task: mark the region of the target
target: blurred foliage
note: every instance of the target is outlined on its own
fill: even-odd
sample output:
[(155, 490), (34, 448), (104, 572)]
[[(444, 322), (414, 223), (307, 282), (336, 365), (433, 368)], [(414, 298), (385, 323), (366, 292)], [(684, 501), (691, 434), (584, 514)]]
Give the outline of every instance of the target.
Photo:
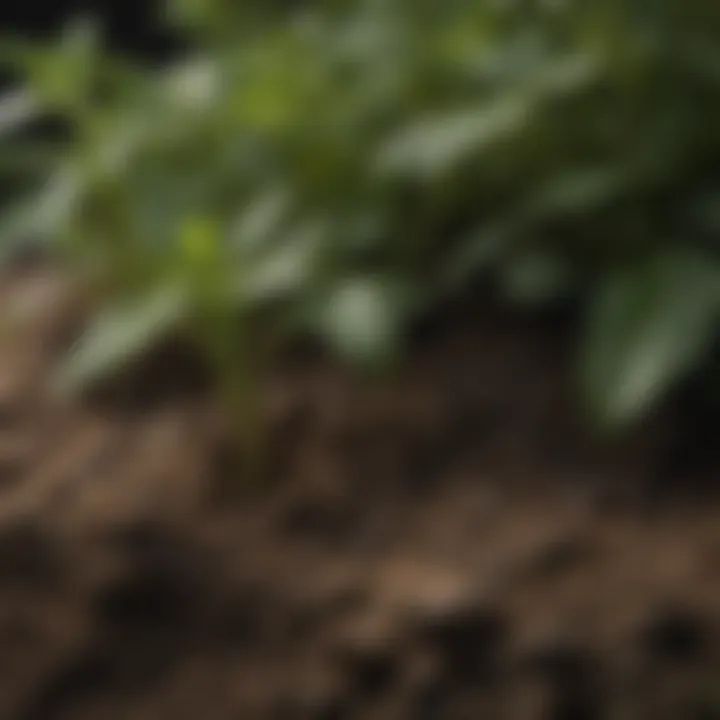
[[(75, 23), (50, 47), (7, 38), (0, 55), (22, 88), (0, 103), (0, 176), (9, 186), (3, 248), (28, 236), (52, 242), (107, 292), (106, 308), (75, 349), (62, 375), (71, 386), (109, 370), (180, 324), (193, 330), (226, 375), (245, 375), (263, 354), (296, 333), (316, 333), (339, 352), (367, 365), (382, 366), (397, 356), (404, 329), (413, 317), (484, 277), (509, 301), (531, 304), (572, 301), (588, 311), (581, 377), (584, 396), (596, 417), (616, 424), (635, 419), (707, 356), (720, 321), (720, 187), (715, 169), (720, 158), (720, 5), (710, 0), (444, 0), (330, 0), (234, 2), (230, 0), (171, 0), (167, 19), (186, 33), (191, 51), (171, 66), (153, 70), (105, 50), (92, 23)], [(52, 118), (60, 129), (49, 139), (28, 131), (37, 117)]]

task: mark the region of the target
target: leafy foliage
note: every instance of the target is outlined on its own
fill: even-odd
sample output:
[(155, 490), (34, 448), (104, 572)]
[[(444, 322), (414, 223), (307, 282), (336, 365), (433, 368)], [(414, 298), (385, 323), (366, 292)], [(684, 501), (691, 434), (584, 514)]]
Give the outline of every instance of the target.
[[(247, 349), (301, 332), (316, 332), (346, 356), (368, 365), (395, 356), (404, 326), (414, 315), (483, 274), (511, 301), (535, 304), (570, 296), (589, 309), (582, 387), (592, 411), (617, 424), (637, 417), (706, 356), (720, 318), (719, 193), (714, 174), (720, 151), (720, 6), (710, 0), (562, 0), (558, 2), (422, 2), (403, 0), (293, 3), (172, 0), (167, 17), (186, 32), (192, 50), (174, 64), (157, 71), (105, 51), (91, 25), (73, 25), (54, 47), (33, 46), (13, 40), (0, 49), (26, 88), (0, 105), (0, 141), (4, 158), (25, 144), (22, 131), (35, 115), (55, 118), (63, 129), (36, 165), (23, 163), (27, 198), (10, 197), (6, 242), (36, 234), (53, 243), (83, 271), (103, 279), (111, 306), (71, 356), (72, 377), (91, 377), (147, 347), (166, 321), (191, 328), (228, 376), (246, 365)], [(17, 167), (1, 165), (0, 172), (16, 179)]]

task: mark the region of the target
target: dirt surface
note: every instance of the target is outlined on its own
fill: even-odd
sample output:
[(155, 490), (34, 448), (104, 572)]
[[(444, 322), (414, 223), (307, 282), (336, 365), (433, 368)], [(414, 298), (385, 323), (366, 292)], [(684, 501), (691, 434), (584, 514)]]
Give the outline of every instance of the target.
[(52, 364), (75, 330), (66, 284), (40, 273), (26, 272), (0, 282), (0, 304), (6, 317), (0, 357), (0, 718), (11, 720), (472, 720), (720, 718), (720, 507), (714, 478), (720, 465), (684, 415), (669, 409), (620, 444), (591, 442), (572, 407), (568, 339), (558, 324), (478, 310), (427, 331), (400, 377), (372, 388), (319, 360), (295, 361), (269, 374), (264, 401), (271, 425), (272, 464), (262, 485), (244, 484), (219, 414), (201, 383), (190, 382), (172, 358), (112, 398), (72, 407), (55, 400), (47, 387)]

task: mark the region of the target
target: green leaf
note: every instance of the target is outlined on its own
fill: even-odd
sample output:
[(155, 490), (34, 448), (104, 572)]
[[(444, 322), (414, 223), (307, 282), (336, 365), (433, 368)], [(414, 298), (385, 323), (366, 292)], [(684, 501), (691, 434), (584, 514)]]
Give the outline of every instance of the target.
[(251, 252), (261, 249), (275, 238), (281, 226), (288, 216), (290, 209), (291, 201), (288, 193), (279, 188), (273, 188), (252, 201), (243, 211), (232, 230), (232, 237), (235, 245), (244, 251)]
[(502, 269), (500, 278), (502, 294), (511, 302), (529, 305), (535, 305), (555, 300), (563, 296), (570, 286), (572, 279), (570, 264), (558, 255), (539, 252), (528, 252), (509, 260)]
[(186, 297), (177, 287), (166, 287), (146, 297), (114, 306), (99, 313), (60, 366), (56, 378), (56, 389), (64, 395), (72, 394), (95, 382), (123, 369), (126, 365), (136, 360), (178, 325), (186, 311)]
[(30, 121), (34, 120), (39, 116), (41, 108), (39, 103), (33, 94), (26, 90), (21, 90), (5, 94), (0, 99), (0, 138), (24, 128)]
[(32, 216), (32, 205), (16, 204), (0, 212), (0, 265), (6, 262), (17, 251), (23, 248), (28, 242), (32, 242), (35, 246), (40, 247), (47, 244), (48, 239), (46, 235), (37, 236), (27, 232), (31, 225), (29, 221)]
[(348, 280), (339, 285), (328, 299), (321, 323), (325, 335), (333, 348), (350, 360), (366, 367), (378, 367), (391, 363), (398, 353), (402, 322), (408, 307), (408, 297), (399, 284), (388, 279), (379, 277), (357, 277)]
[(187, 267), (204, 270), (215, 269), (217, 265), (219, 256), (219, 230), (216, 223), (211, 219), (204, 216), (190, 216), (181, 223), (179, 234), (179, 244), (181, 254)]
[(248, 264), (249, 270), (241, 267), (237, 275), (235, 298), (244, 303), (256, 304), (282, 299), (311, 286), (314, 277), (318, 268), (323, 243), (327, 240), (330, 227), (321, 220), (309, 220), (298, 225), (292, 232), (288, 232), (282, 240), (263, 253), (258, 253)]
[(471, 278), (481, 271), (486, 270), (494, 265), (517, 237), (520, 229), (520, 224), (516, 218), (504, 218), (491, 222), (485, 223), (478, 229), (470, 233), (460, 241), (457, 251), (451, 254), (449, 261), (443, 275), (443, 285), (451, 289), (461, 287)]
[(475, 155), (481, 151), (511, 137), (523, 128), (530, 117), (532, 104), (528, 102), (529, 98), (523, 95), (510, 95), (489, 105), (421, 120), (406, 128), (382, 147), (377, 158), (378, 169), (383, 173), (416, 174), (426, 178), (444, 174), (466, 160), (469, 154)]
[(99, 30), (97, 24), (89, 18), (81, 18), (66, 26), (56, 46), (49, 49), (41, 48), (28, 54), (26, 60), (26, 68), (32, 90), (44, 101), (50, 105), (65, 109), (69, 109), (84, 99), (92, 80), (100, 69), (104, 59), (99, 57)]
[(70, 226), (79, 201), (82, 195), (82, 177), (71, 168), (64, 168), (63, 171), (50, 178), (45, 187), (28, 197), (17, 200), (0, 216), (0, 244), (9, 246), (21, 243), (28, 239), (45, 243), (56, 240), (64, 235)]
[(596, 210), (622, 196), (634, 176), (632, 171), (636, 168), (624, 167), (600, 167), (570, 171), (565, 175), (549, 180), (530, 202), (526, 212), (531, 218), (567, 214), (578, 214)]
[(588, 54), (566, 56), (562, 61), (549, 63), (530, 78), (526, 84), (507, 88), (491, 101), (479, 106), (422, 119), (413, 123), (383, 145), (376, 160), (377, 166), (381, 173), (419, 175), (425, 178), (433, 178), (446, 174), (471, 157), (476, 157), (483, 152), (519, 135), (528, 128), (539, 124), (535, 117), (546, 101), (587, 87), (597, 76), (599, 68), (595, 57)]
[(592, 412), (602, 421), (611, 426), (627, 424), (654, 405), (673, 384), (697, 365), (713, 338), (720, 313), (720, 268), (707, 259), (687, 252), (677, 251), (665, 253), (636, 267), (627, 269), (605, 280), (591, 308), (584, 354), (583, 377), (584, 393)]
[(206, 56), (187, 60), (170, 68), (167, 72), (163, 89), (172, 107), (180, 111), (208, 110), (220, 98), (223, 87), (222, 69), (218, 63)]

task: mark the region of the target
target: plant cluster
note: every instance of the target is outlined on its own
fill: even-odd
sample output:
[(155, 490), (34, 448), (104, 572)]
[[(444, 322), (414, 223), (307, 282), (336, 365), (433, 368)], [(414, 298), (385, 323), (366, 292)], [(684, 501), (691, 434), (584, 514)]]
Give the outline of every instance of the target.
[(633, 420), (709, 356), (720, 319), (720, 191), (716, 171), (720, 153), (720, 6), (712, 0), (444, 0), (380, 0), (236, 3), (222, 0), (170, 0), (167, 15), (187, 40), (184, 56), (158, 69), (104, 49), (93, 24), (75, 23), (52, 46), (7, 39), (0, 52), (19, 87), (0, 104), (0, 174), (6, 187), (2, 248), (30, 237), (44, 239), (104, 292), (96, 317), (62, 369), (63, 382), (73, 387), (143, 352), (164, 333), (182, 326), (208, 352), (242, 405), (255, 357), (301, 332), (322, 336), (337, 352), (372, 368), (396, 358), (408, 322), (482, 278), (512, 303), (575, 302), (586, 318), (580, 372), (583, 397), (595, 416), (614, 425)]

